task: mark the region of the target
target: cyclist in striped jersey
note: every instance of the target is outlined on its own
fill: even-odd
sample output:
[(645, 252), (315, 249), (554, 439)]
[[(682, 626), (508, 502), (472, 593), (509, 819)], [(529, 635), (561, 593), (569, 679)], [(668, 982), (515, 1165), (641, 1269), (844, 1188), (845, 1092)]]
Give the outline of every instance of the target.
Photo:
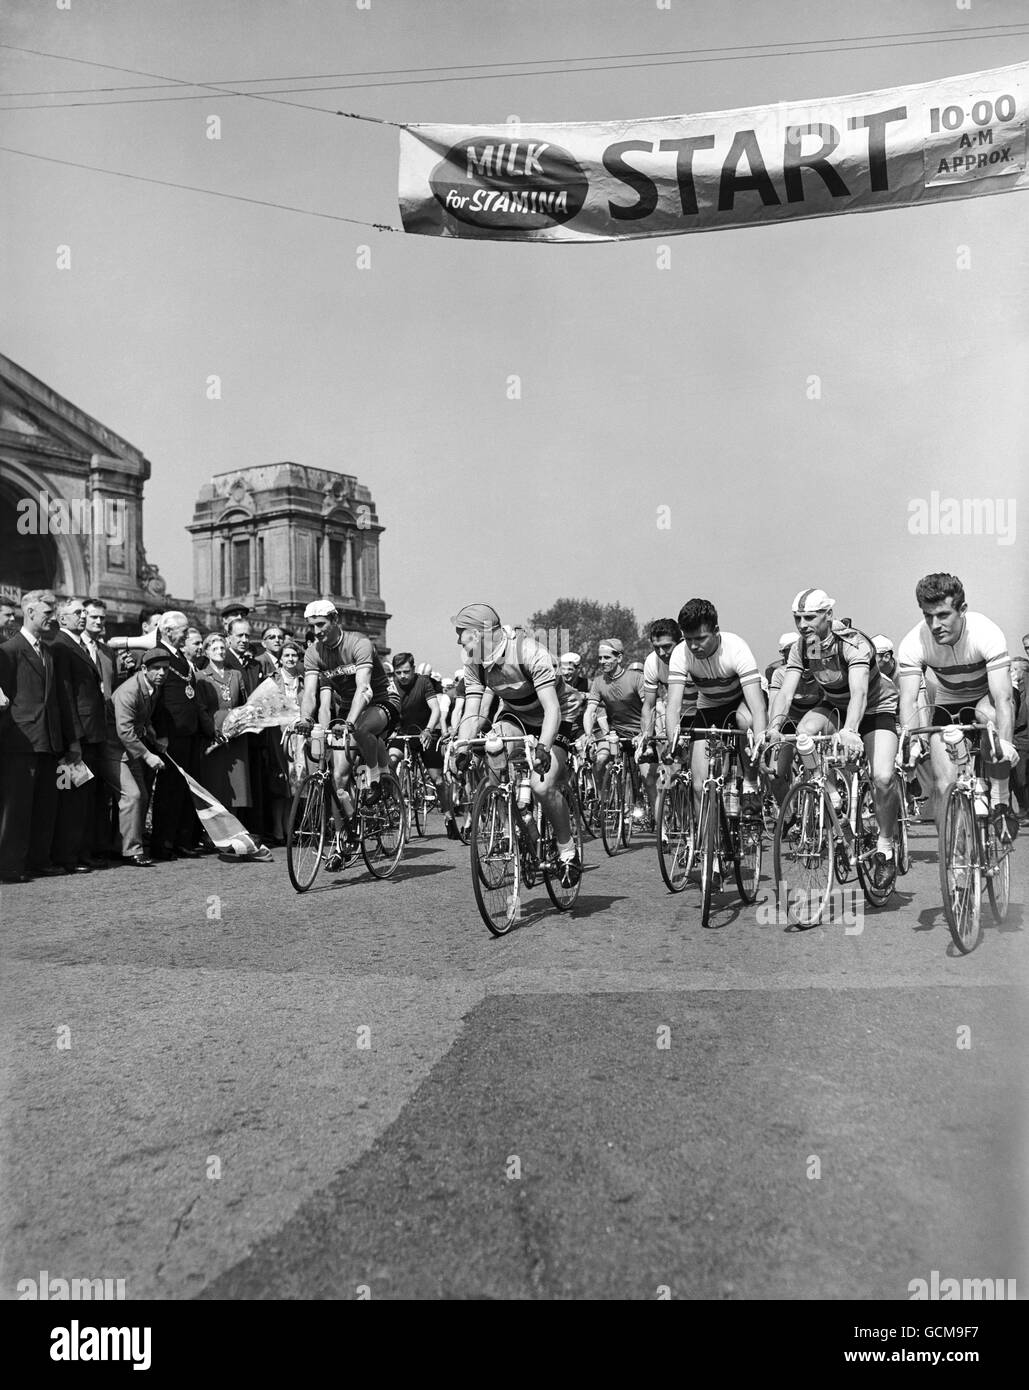
[[(995, 723), (1003, 757), (993, 781), (993, 816), (998, 835), (1008, 841), (1016, 836), (1019, 824), (1009, 805), (1008, 776), (1020, 758), (1012, 738), (1018, 706), (1012, 686), (1010, 658), (1005, 637), (997, 625), (980, 613), (969, 611), (962, 582), (951, 574), (935, 573), (923, 577), (916, 586), (916, 598), (924, 619), (903, 638), (898, 651), (901, 725), (906, 728), (916, 726), (919, 680), (927, 669), (934, 675), (940, 694), (932, 714), (932, 723)], [(958, 776), (938, 734), (930, 736), (930, 755), (936, 786), (936, 816), (938, 827), (946, 789)]]
[[(524, 732), (536, 736), (531, 789), (554, 829), (564, 886), (572, 886), (581, 876), (581, 865), (572, 834), (568, 807), (560, 790), (566, 778), (568, 750), (582, 731), (578, 718), (578, 702), (565, 684), (548, 651), (529, 634), (503, 625), (495, 609), (486, 604), (469, 604), (452, 619), (464, 653), (465, 706), (455, 751), (462, 753), (462, 743), (480, 731), (480, 702), (487, 689), (494, 691), (501, 702), (493, 727), (504, 738)], [(517, 746), (512, 759), (518, 761)]]
[[(728, 727), (744, 731), (751, 729), (756, 739), (763, 737), (767, 716), (757, 663), (748, 644), (734, 633), (720, 631), (716, 608), (706, 599), (689, 599), (677, 617), (684, 640), (674, 648), (669, 660), (666, 726), (670, 752), (674, 753), (679, 740), (680, 719), (688, 680), (693, 682), (697, 691), (696, 727)], [(754, 762), (741, 750), (743, 777), (742, 809), (752, 814), (760, 814), (760, 794), (756, 786)], [(701, 792), (707, 761), (704, 743), (694, 740), (691, 751), (694, 805), (699, 817)]]

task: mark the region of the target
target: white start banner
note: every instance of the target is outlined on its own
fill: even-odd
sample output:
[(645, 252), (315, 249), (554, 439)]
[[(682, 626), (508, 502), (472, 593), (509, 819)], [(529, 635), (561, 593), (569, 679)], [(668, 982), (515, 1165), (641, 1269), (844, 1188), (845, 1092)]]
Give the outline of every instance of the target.
[(1027, 189), (1025, 100), (1029, 62), (927, 83), (844, 97), (791, 102), (722, 112), (607, 122), (562, 124), (510, 122), (496, 126), (407, 125), (400, 132), (399, 208), (405, 231), (415, 234), (497, 240), (578, 242), (672, 235), (933, 203)]

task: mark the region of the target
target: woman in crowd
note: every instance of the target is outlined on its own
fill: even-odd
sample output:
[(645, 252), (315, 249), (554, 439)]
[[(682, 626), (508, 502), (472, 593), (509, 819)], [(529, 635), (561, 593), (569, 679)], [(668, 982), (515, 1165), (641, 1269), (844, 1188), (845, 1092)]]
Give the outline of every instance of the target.
[[(247, 740), (250, 735), (243, 733), (211, 747), (201, 762), (200, 778), (207, 789), (226, 807), (237, 813), (252, 807)], [(205, 640), (203, 646), (207, 662), (197, 677), (198, 696), (211, 714), (218, 735), (230, 711), (247, 702), (241, 671), (225, 667), (226, 641), (223, 633), (212, 633)], [(244, 814), (238, 817), (246, 824), (249, 817)]]
[[(271, 843), (278, 846), (285, 843), (288, 815), (297, 776), (283, 745), (281, 728), (271, 728), (265, 731), (269, 750), (268, 764), (271, 770)], [(298, 712), (303, 685), (303, 648), (296, 639), (289, 637), (285, 640), (279, 659), (279, 666), (272, 677), (285, 700), (296, 705)]]

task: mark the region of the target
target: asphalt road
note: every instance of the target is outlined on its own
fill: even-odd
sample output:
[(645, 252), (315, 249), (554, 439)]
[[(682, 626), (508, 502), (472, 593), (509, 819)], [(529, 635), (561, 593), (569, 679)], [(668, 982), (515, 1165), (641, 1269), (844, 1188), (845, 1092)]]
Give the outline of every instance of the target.
[(435, 817), (391, 881), (375, 882), (358, 866), (299, 897), (290, 889), (282, 850), (271, 865), (229, 865), (212, 858), (3, 888), (1, 902), (3, 1068), (0, 1074), (0, 1295), (13, 1298), (23, 1278), (124, 1278), (128, 1298), (671, 1298), (907, 1298), (909, 1281), (931, 1275), (1029, 1279), (1027, 1267), (1025, 845), (1014, 856), (1010, 917), (968, 957), (954, 955), (940, 905), (933, 832), (915, 831), (913, 869), (887, 909), (800, 934), (771, 921), (767, 867), (759, 904), (744, 909), (727, 894), (711, 928), (700, 927), (696, 890), (666, 894), (648, 836), (611, 861), (594, 842), (576, 911), (560, 917), (539, 888), (521, 925), (500, 941), (490, 938), (473, 905), (467, 849), (444, 840)]

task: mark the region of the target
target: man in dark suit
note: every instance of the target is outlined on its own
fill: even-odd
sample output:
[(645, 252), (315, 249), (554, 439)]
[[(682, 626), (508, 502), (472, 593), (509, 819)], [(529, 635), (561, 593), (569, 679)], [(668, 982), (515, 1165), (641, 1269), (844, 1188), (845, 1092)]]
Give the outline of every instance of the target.
[(99, 672), (105, 707), (105, 742), (99, 753), (100, 773), (95, 780), (96, 814), (91, 841), (92, 855), (113, 857), (119, 853), (116, 820), (112, 816), (119, 804), (121, 792), (120, 766), (123, 749), (117, 734), (112, 694), (125, 677), (119, 672), (117, 657), (106, 641), (106, 604), (101, 599), (89, 599), (86, 603), (86, 623), (82, 638), (83, 648)]
[(104, 778), (103, 753), (107, 736), (106, 704), (101, 671), (83, 641), (86, 624), (86, 602), (74, 597), (59, 603), (58, 614), (60, 629), (50, 647), (56, 662), (64, 664), (82, 759), (92, 774), (92, 780), (79, 787), (70, 786), (60, 791), (53, 845), (53, 861), (68, 872), (88, 872), (93, 868), (106, 867), (105, 862), (92, 858), (92, 836), (97, 821), (99, 801), (98, 791)]
[(34, 590), (22, 596), (23, 622), (22, 630), (0, 646), (0, 685), (9, 703), (0, 725), (0, 882), (21, 882), (33, 876), (51, 876), (65, 872), (51, 863), (50, 854), (57, 808), (57, 763), (62, 754), (76, 762), (81, 758), (63, 659), (40, 640), (52, 621), (57, 603), (52, 591)]
[(16, 608), (8, 601), (0, 601), (0, 645), (12, 637), (17, 630)]
[[(185, 614), (174, 610), (161, 615), (158, 646), (144, 655), (145, 666), (166, 665), (167, 674), (154, 709), (153, 724), (159, 743), (182, 769), (198, 780), (202, 746), (216, 737), (213, 721), (196, 696), (196, 683), (193, 671), (182, 650), (189, 624)], [(185, 780), (172, 768), (167, 766), (158, 778), (154, 793), (151, 851), (155, 860), (178, 856), (197, 858), (200, 852), (193, 847), (200, 834), (191, 794)]]
[[(245, 695), (249, 697), (268, 674), (251, 651), (251, 625), (245, 616), (225, 619), (227, 651), (224, 664), (226, 669), (241, 671)], [(248, 757), (252, 806), (240, 814), (240, 818), (248, 828), (259, 833), (270, 833), (266, 820), (270, 798), (269, 793), (269, 770), (266, 755), (266, 740), (254, 738), (248, 740)]]
[(124, 862), (140, 867), (152, 867), (153, 861), (144, 848), (143, 835), (153, 776), (164, 769), (164, 762), (157, 753), (157, 735), (153, 725), (154, 708), (167, 676), (167, 662), (160, 657), (117, 687), (113, 696), (114, 719), (122, 755), (120, 764), (121, 792), (119, 800), (119, 821)]
[(272, 676), (279, 670), (285, 636), (285, 632), (281, 625), (274, 624), (264, 629), (262, 636), (262, 651), (257, 654), (256, 660), (261, 672), (262, 679)]

